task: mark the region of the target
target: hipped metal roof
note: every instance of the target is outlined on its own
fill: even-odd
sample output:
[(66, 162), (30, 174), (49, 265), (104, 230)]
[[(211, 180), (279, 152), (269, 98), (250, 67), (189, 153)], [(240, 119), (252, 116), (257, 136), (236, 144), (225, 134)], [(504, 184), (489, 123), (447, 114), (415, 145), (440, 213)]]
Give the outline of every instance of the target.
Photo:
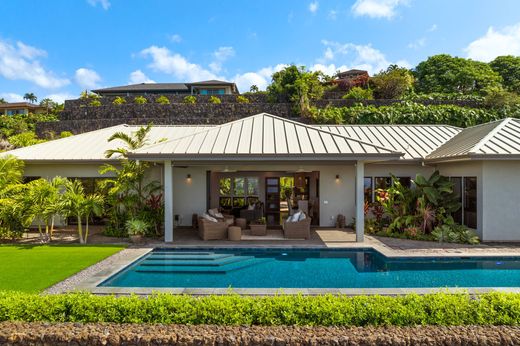
[(138, 149), (129, 155), (134, 158), (145, 159), (156, 159), (163, 158), (195, 160), (199, 158), (207, 160), (218, 159), (273, 159), (303, 159), (316, 160), (369, 158), (380, 159), (398, 159), (404, 153), (377, 145), (348, 137), (342, 134), (334, 133), (315, 127), (265, 113), (256, 115), (221, 125), (177, 139), (159, 143)]
[(501, 120), (464, 129), (450, 140), (425, 157), (429, 161), (446, 161), (476, 159), (520, 159), (520, 119), (507, 118)]

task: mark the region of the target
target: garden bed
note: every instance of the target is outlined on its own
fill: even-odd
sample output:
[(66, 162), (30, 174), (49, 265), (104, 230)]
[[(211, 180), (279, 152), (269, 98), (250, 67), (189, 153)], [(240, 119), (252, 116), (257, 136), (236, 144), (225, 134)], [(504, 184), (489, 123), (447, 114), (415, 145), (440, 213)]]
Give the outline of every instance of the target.
[(412, 327), (302, 327), (292, 326), (276, 327), (244, 326), (184, 325), (132, 324), (122, 325), (110, 323), (87, 324), (71, 323), (24, 323), (2, 322), (0, 326), (0, 345), (69, 345), (73, 344), (84, 345), (251, 345), (515, 345), (520, 344), (520, 328), (507, 326), (470, 326), (446, 327), (434, 326)]

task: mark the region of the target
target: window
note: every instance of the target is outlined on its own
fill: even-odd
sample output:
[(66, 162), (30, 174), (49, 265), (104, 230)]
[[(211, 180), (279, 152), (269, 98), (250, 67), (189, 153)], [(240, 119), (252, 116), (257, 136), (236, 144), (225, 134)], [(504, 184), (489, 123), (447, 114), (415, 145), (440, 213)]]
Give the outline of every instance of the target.
[(412, 184), (411, 182), (411, 178), (409, 177), (397, 177), (397, 179), (401, 184), (401, 185), (405, 187), (410, 188)]
[(199, 95), (224, 95), (225, 93), (225, 89), (200, 89), (199, 93), (201, 94)]
[(456, 212), (452, 213), (452, 216), (455, 222), (461, 224), (463, 223), (463, 219), (462, 215), (463, 211), (462, 204), (463, 206), (463, 199), (462, 182), (462, 178), (460, 177), (452, 177), (451, 176), (450, 181), (454, 184), (453, 189), (454, 194), (456, 195), (461, 206)]
[(374, 189), (376, 190), (381, 189), (385, 190), (389, 188), (391, 185), (391, 178), (389, 177), (376, 177), (375, 180)]
[(241, 208), (247, 205), (256, 203), (259, 199), (259, 179), (256, 177), (227, 177), (219, 179), (219, 206), (224, 209)]
[(364, 198), (365, 202), (373, 203), (373, 195), (372, 178), (370, 177), (364, 177)]
[(477, 177), (464, 177), (464, 199), (463, 212), (464, 218), (463, 220), (465, 225), (470, 228), (477, 228)]

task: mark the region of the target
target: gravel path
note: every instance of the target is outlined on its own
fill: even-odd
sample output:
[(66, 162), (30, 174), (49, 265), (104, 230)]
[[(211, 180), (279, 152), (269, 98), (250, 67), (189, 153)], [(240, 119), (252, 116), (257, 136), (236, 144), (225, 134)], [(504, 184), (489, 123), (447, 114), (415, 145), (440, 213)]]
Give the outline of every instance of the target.
[(114, 264), (121, 259), (128, 256), (132, 256), (139, 251), (142, 251), (138, 248), (126, 248), (111, 256), (93, 265), (54, 285), (46, 289), (43, 293), (53, 294), (57, 294), (62, 293), (73, 290), (78, 284), (95, 274), (101, 271), (106, 270), (113, 268)]

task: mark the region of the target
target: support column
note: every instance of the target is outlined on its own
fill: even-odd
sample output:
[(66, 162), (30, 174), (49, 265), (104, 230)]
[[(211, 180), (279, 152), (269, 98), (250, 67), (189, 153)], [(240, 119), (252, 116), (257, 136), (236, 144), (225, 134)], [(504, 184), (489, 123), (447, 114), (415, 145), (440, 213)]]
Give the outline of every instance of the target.
[(357, 161), (356, 168), (356, 190), (355, 188), (356, 194), (356, 242), (363, 242), (364, 240), (364, 186), (364, 161)]
[(164, 239), (165, 242), (173, 242), (173, 186), (172, 167), (172, 163), (169, 159), (164, 162), (164, 228), (165, 232)]

